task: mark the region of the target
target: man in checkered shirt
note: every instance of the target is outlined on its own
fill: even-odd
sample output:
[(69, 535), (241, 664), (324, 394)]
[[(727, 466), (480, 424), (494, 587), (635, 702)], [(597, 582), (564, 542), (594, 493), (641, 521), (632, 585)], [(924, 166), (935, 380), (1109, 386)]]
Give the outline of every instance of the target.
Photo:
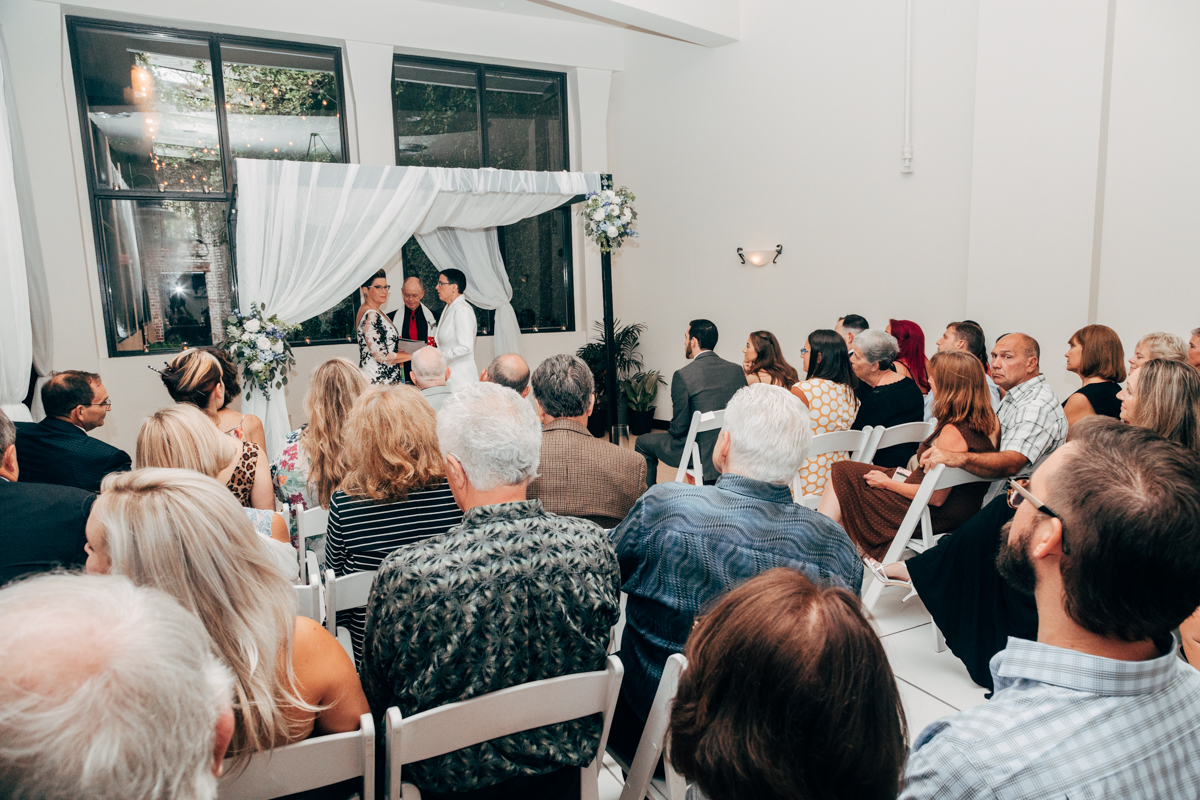
[(1033, 476), (1028, 488), (1015, 489), (1016, 516), (1007, 528), (997, 563), (1003, 576), (1017, 588), (1034, 596), (1040, 620), (1037, 642), (1013, 638), (990, 662), (997, 692), (988, 703), (934, 722), (915, 741), (906, 768), (903, 800), (946, 798), (1185, 798), (1200, 795), (1200, 673), (1179, 658), (1173, 630), (1200, 605), (1200, 456), (1146, 429), (1095, 416), (1075, 424), (1070, 441), (1049, 457)]

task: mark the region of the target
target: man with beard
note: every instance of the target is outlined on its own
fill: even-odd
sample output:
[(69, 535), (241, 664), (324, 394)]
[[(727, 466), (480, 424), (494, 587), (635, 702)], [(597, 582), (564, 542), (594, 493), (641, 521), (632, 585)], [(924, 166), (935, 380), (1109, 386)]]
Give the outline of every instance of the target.
[(1029, 798), (1076, 797), (1166, 798), (1193, 797), (1200, 782), (1200, 715), (1200, 674), (1178, 658), (1173, 630), (1200, 605), (1200, 456), (1146, 429), (1095, 416), (1077, 424), (1068, 443), (1054, 452), (1034, 474), (1027, 487), (1011, 484), (1015, 516), (1007, 526), (996, 563), (1000, 573), (1018, 589), (1033, 595), (1040, 620), (1036, 642), (1014, 638), (990, 662), (996, 690), (990, 702), (932, 723), (913, 743), (902, 798)]

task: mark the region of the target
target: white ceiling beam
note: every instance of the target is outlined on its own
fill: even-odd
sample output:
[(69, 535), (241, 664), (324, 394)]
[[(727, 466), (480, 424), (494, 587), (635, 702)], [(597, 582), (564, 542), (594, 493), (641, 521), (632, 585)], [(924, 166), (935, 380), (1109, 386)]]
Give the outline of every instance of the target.
[(718, 47), (738, 41), (740, 37), (740, 0), (553, 0), (550, 4), (560, 6), (617, 23), (709, 47)]

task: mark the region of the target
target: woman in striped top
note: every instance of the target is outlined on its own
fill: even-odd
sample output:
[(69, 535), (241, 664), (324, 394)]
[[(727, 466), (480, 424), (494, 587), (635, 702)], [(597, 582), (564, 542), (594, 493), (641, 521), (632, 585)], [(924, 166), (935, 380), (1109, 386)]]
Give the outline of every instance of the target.
[[(445, 479), (444, 464), (438, 447), (435, 413), (418, 390), (404, 385), (368, 388), (354, 403), (342, 435), (345, 474), (339, 488), (331, 497), (325, 552), (326, 566), (339, 576), (356, 572), (376, 571), (384, 559), (399, 547), (444, 533), (461, 522), (462, 515)], [(338, 612), (337, 624), (350, 630), (356, 662), (361, 665), (366, 608)]]

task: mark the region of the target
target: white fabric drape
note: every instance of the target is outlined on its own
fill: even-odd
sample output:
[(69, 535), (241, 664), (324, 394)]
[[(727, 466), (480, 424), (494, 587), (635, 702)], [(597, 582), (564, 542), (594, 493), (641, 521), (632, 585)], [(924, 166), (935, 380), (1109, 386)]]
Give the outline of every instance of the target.
[(12, 136), (9, 113), (11, 104), (10, 80), (6, 63), (0, 58), (0, 83), (5, 88), (0, 93), (0, 344), (0, 405), (8, 416), (24, 420), (29, 418), (28, 411), (21, 403), (27, 393), (33, 349), (27, 273), (17, 193)]
[[(239, 303), (244, 311), (254, 301), (287, 322), (298, 323), (333, 307), (393, 258), (410, 236), (447, 227), (481, 229), (510, 224), (556, 207), (575, 196), (599, 189), (599, 174), (394, 167), (237, 159), (238, 197), (237, 248)], [(288, 426), (284, 400), (249, 391), (242, 411), (259, 415), (266, 429), (269, 455), (273, 458), (281, 451)]]
[(495, 356), (510, 353), (521, 354), (520, 327), (511, 303), (512, 289), (500, 251), (496, 227), (477, 230), (458, 228), (439, 228), (428, 234), (417, 234), (417, 240), (421, 248), (439, 270), (454, 268), (463, 271), (467, 278), (466, 300), (475, 306), (495, 311)]

